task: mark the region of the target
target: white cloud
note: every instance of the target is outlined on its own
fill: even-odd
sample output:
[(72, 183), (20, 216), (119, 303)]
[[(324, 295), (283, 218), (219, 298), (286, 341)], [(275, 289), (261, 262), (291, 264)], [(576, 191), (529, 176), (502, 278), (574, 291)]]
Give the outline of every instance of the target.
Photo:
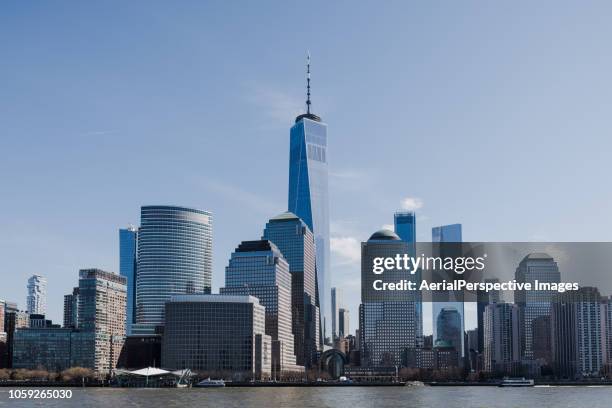
[(304, 103), (300, 100), (280, 90), (275, 89), (271, 86), (253, 83), (247, 85), (248, 89), (247, 100), (255, 105), (272, 120), (279, 124), (286, 125), (292, 121), (296, 116), (302, 112)]
[(407, 197), (401, 200), (401, 206), (403, 210), (412, 211), (418, 210), (418, 209), (422, 208), (424, 204), (422, 200), (420, 198), (412, 197)]
[(339, 265), (356, 264), (360, 264), (361, 254), (361, 248), (360, 241), (353, 237), (331, 237), (330, 242), (330, 247), (333, 257), (337, 258), (335, 263)]

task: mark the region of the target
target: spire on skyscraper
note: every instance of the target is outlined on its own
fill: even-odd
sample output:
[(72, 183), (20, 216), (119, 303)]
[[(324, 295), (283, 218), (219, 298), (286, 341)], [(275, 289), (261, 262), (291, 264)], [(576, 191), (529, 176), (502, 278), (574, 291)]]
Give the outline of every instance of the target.
[(311, 103), (310, 96), (310, 54), (307, 50), (306, 78), (307, 80), (307, 94), (306, 105), (307, 111), (305, 114), (301, 114), (296, 117), (295, 122), (299, 122), (302, 118), (306, 118), (315, 121), (320, 122), (322, 118), (310, 112), (310, 107)]
[(310, 54), (308, 50), (307, 53), (307, 99), (306, 103), (307, 107), (307, 114), (310, 114), (310, 103), (311, 105), (310, 96)]

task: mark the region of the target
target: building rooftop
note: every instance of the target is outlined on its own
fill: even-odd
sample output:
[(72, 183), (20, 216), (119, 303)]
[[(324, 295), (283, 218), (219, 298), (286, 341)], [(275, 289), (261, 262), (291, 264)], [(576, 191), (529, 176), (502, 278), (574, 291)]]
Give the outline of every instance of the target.
[(318, 116), (314, 114), (310, 113), (306, 113), (304, 114), (298, 115), (295, 120), (295, 123), (297, 123), (301, 120), (305, 118), (308, 119), (318, 122), (321, 122), (321, 118)]
[(545, 253), (539, 253), (535, 252), (537, 253), (531, 253), (526, 256), (525, 256), (524, 260), (533, 260), (537, 259), (548, 260), (553, 259), (551, 256)]
[(295, 220), (299, 220), (300, 218), (296, 215), (293, 213), (289, 211), (282, 213), (270, 219), (270, 221), (278, 221)]
[(171, 297), (170, 302), (192, 302), (196, 303), (200, 302), (213, 303), (252, 303), (259, 304), (258, 298), (248, 295), (237, 295), (215, 294), (188, 294), (184, 295), (175, 295)]
[(256, 252), (260, 252), (271, 251), (277, 255), (282, 256), (281, 252), (276, 245), (272, 242), (264, 239), (265, 240), (249, 241), (242, 241), (235, 251), (237, 253)]
[(394, 232), (390, 230), (386, 229), (382, 229), (375, 232), (375, 233), (371, 235), (368, 241), (377, 240), (401, 240), (399, 236)]

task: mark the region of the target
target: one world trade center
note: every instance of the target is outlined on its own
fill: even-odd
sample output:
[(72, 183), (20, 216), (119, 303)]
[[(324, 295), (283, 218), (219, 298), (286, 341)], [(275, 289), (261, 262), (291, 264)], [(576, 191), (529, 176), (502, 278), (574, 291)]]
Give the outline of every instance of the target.
[(321, 121), (321, 118), (310, 111), (310, 57), (308, 57), (307, 72), (307, 112), (296, 117), (295, 122), (290, 131), (289, 191), (288, 196), (288, 210), (302, 219), (313, 232), (316, 246), (317, 292), (321, 315), (322, 337), (330, 336), (331, 312), (331, 299), (329, 224), (328, 173), (327, 152), (327, 125)]

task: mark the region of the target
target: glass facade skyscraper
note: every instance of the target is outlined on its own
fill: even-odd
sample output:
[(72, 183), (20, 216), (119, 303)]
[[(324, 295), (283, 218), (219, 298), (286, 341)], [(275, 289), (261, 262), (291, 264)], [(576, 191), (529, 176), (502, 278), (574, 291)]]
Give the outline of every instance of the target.
[[(396, 212), (394, 215), (394, 228), (395, 232), (400, 238), (400, 239), (408, 244), (408, 254), (411, 256), (416, 256), (416, 217), (414, 211), (406, 211), (404, 212)], [(415, 303), (417, 330), (417, 346), (421, 346), (423, 342), (423, 328), (422, 295), (420, 291), (415, 293)], [(416, 272), (415, 277), (416, 282), (420, 282), (422, 274), (420, 270)]]
[(455, 308), (445, 307), (440, 310), (437, 316), (436, 325), (437, 336), (434, 340), (434, 342), (441, 340), (446, 342), (459, 353), (463, 343), (462, 320), (460, 313)]
[(327, 136), (327, 125), (316, 115), (308, 113), (297, 117), (294, 125), (290, 131), (289, 187), (288, 202), (288, 210), (302, 219), (314, 234), (316, 250), (317, 285), (324, 337), (329, 336), (331, 332), (331, 304), (330, 300), (331, 278), (330, 273), (329, 222), (328, 175)]
[(394, 215), (394, 223), (395, 233), (404, 241), (413, 244), (413, 248), (416, 241), (416, 218), (414, 212), (396, 212)]
[(462, 242), (462, 224), (452, 224), (448, 225), (434, 227), (432, 229), (432, 242)]
[(234, 295), (249, 295), (258, 298), (261, 305), (265, 307), (265, 331), (272, 339), (272, 372), (274, 379), (286, 372), (303, 371), (303, 367), (297, 366), (292, 329), (291, 285), (291, 275), (289, 269), (289, 265), (275, 244), (267, 240), (243, 241), (232, 254), (226, 270), (225, 282), (226, 286), (220, 290), (221, 294)]
[(137, 229), (131, 225), (129, 228), (119, 230), (120, 256), (120, 275), (125, 277), (127, 281), (127, 301), (126, 324), (126, 331), (128, 335), (132, 333), (132, 325), (136, 320), (135, 306), (136, 292), (136, 278), (137, 256)]
[(200, 293), (210, 293), (212, 270), (212, 214), (206, 211), (182, 207), (168, 206), (142, 206), (141, 211), (141, 224), (138, 233), (136, 296), (136, 323), (132, 328), (133, 334), (154, 334), (156, 326), (164, 325), (164, 304), (174, 295)]
[(270, 219), (265, 228), (263, 238), (272, 242), (276, 245), (289, 265), (291, 276), (292, 329), (294, 337), (295, 351), (298, 365), (310, 366), (321, 343), (319, 325), (319, 308), (316, 302), (316, 284), (315, 251), (314, 237), (307, 225), (293, 213), (287, 212)]
[[(456, 292), (449, 292), (450, 297), (449, 301), (435, 301), (432, 303), (433, 319), (433, 338), (434, 342), (440, 338), (437, 321), (440, 314), (443, 309), (454, 309), (460, 314), (461, 333), (465, 333), (465, 320), (464, 303), (463, 298), (453, 298)], [(462, 243), (462, 224), (451, 224), (432, 228), (432, 243)], [(460, 347), (456, 347), (456, 350), (462, 358), (464, 355), (464, 336), (461, 334), (461, 343)]]

